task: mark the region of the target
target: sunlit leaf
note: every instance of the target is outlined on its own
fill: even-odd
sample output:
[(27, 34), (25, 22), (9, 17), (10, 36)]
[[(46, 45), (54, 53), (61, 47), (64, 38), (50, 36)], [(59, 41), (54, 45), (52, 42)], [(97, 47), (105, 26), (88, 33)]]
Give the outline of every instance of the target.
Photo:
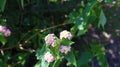
[(46, 59), (42, 58), (41, 65), (41, 67), (49, 67), (49, 63), (44, 60)]
[(70, 30), (71, 34), (72, 32), (73, 38), (75, 35), (77, 30), (78, 29), (73, 26)]
[(21, 6), (23, 9), (24, 7), (24, 0), (20, 0)]
[(51, 2), (57, 2), (57, 0), (48, 0)]
[(34, 67), (40, 67), (41, 65), (41, 60), (37, 62)]
[(99, 23), (98, 27), (100, 27), (100, 25), (104, 28), (105, 25), (107, 20), (106, 19), (106, 18), (102, 10), (101, 11), (99, 19)]
[(0, 0), (0, 12), (3, 11), (4, 11), (7, 0)]
[(36, 56), (38, 60), (43, 58), (44, 54), (46, 51), (46, 47), (47, 46), (43, 45), (42, 49), (38, 49), (36, 53)]
[[(87, 31), (86, 28), (87, 28), (87, 24), (89, 21), (88, 20), (90, 17), (91, 13), (90, 12), (94, 6), (97, 2), (97, 0), (90, 0), (92, 1), (88, 2), (87, 6), (85, 8), (82, 12), (82, 15), (81, 15), (77, 17), (76, 18), (75, 23), (75, 27), (78, 28), (79, 32), (78, 36), (82, 35), (82, 33), (85, 34), (83, 33)], [(84, 32), (80, 33), (81, 30), (84, 31)]]
[(74, 42), (65, 38), (62, 38), (61, 43), (63, 45), (67, 45), (65, 46), (72, 45)]
[(0, 43), (1, 41), (2, 45), (5, 45), (7, 41), (6, 40), (3, 34), (1, 32), (0, 35)]
[(78, 31), (77, 36), (79, 36), (85, 34), (87, 31), (87, 29), (83, 29), (85, 30), (79, 30), (79, 33)]

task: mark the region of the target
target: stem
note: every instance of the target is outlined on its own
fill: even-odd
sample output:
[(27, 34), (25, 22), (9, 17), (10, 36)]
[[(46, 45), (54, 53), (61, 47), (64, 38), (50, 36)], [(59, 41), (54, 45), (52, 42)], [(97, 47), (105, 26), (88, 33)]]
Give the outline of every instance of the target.
[(53, 67), (59, 67), (60, 63), (61, 63), (60, 59), (57, 59), (52, 66)]
[[(54, 26), (49, 27), (41, 30), (40, 29), (36, 29), (34, 30), (38, 32), (36, 33), (27, 39), (26, 40), (22, 45), (23, 46), (30, 40), (34, 37), (39, 33), (42, 33), (48, 30), (53, 29), (58, 27), (68, 25), (73, 23), (64, 23)], [(21, 39), (22, 41), (24, 37), (25, 39), (25, 36), (31, 32), (33, 31), (29, 31), (26, 33), (25, 34), (23, 37), (22, 36), (20, 40), (19, 40), (17, 45), (5, 48), (0, 48), (0, 50), (8, 50), (12, 49), (16, 47), (19, 47)]]

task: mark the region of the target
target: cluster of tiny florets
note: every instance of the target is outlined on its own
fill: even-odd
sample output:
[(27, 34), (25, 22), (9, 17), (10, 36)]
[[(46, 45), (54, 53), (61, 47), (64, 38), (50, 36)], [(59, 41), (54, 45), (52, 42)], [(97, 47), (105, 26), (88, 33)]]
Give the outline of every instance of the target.
[[(65, 30), (61, 32), (60, 33), (59, 39), (56, 39), (55, 35), (53, 34), (48, 34), (45, 38), (45, 43), (51, 45), (53, 47), (54, 47), (58, 44), (55, 43), (60, 41), (58, 40), (62, 40), (62, 38), (67, 38), (65, 39), (71, 40), (72, 39), (72, 35), (69, 31)], [(71, 51), (71, 46), (68, 46), (60, 45), (60, 49), (58, 50), (62, 53), (67, 54)], [(44, 59), (48, 62), (53, 62), (54, 60), (54, 58), (50, 52), (48, 52), (44, 55)]]
[(5, 36), (7, 37), (11, 35), (11, 31), (5, 26), (0, 25), (0, 33), (1, 33)]

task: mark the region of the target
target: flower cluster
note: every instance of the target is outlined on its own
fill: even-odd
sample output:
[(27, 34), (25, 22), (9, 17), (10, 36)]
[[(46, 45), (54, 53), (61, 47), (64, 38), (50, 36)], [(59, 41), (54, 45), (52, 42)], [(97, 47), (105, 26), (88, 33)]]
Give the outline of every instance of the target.
[(49, 45), (55, 46), (55, 35), (53, 34), (48, 34), (45, 38), (46, 45), (47, 44), (51, 44)]
[[(59, 37), (61, 38), (57, 38), (54, 34), (48, 34), (45, 38), (45, 43), (51, 45), (53, 47), (57, 46), (58, 42), (59, 43), (59, 45), (62, 40), (62, 38), (65, 38), (69, 40), (72, 39), (72, 35), (69, 31), (65, 30), (61, 32), (60, 31), (60, 36)], [(59, 50), (61, 53), (68, 54), (71, 50), (71, 46), (64, 46), (64, 44), (60, 45), (59, 46)], [(44, 59), (48, 62), (53, 62), (54, 60), (54, 58), (50, 52), (48, 52), (44, 55)]]
[(60, 39), (65, 38), (69, 39), (69, 41), (72, 37), (72, 35), (69, 31), (65, 30), (61, 32), (60, 33)]
[(107, 7), (112, 8), (116, 3), (116, 1), (113, 1), (112, 4), (105, 4), (105, 6), (109, 6)]
[(44, 59), (48, 62), (53, 62), (54, 60), (54, 58), (50, 52), (48, 52), (44, 55)]
[(0, 33), (1, 33), (5, 34), (3, 35), (7, 37), (11, 35), (11, 31), (5, 26), (0, 25)]
[(71, 51), (71, 46), (67, 46), (61, 45), (60, 48), (60, 52), (62, 53), (69, 54), (67, 53)]
[[(116, 1), (112, 1), (112, 3), (110, 5), (109, 3), (105, 4), (105, 6), (109, 6), (107, 7), (112, 8), (116, 3)], [(104, 0), (97, 0), (98, 2), (102, 2)]]

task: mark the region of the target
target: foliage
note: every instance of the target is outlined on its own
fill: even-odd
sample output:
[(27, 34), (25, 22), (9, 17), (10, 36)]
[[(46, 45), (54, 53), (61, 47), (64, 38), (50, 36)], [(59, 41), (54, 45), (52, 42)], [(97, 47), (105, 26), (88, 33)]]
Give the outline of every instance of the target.
[[(76, 41), (78, 41), (74, 38), (80, 38), (88, 32), (89, 32), (89, 29), (90, 25), (94, 25), (95, 28), (98, 28), (104, 30), (106, 25), (107, 19), (104, 13), (104, 8), (103, 10), (105, 4), (109, 4), (110, 7), (112, 4), (112, 0), (103, 0), (101, 3), (100, 0), (71, 0), (0, 0), (0, 24), (1, 26), (5, 26), (10, 30), (7, 37), (0, 30), (0, 40), (1, 44), (0, 51), (1, 51), (0, 58), (1, 56), (0, 62), (0, 66), (5, 67), (9, 66), (10, 67), (17, 67), (15, 66), (24, 67), (30, 66), (33, 67), (62, 67), (66, 66), (73, 67), (90, 67), (89, 63), (93, 61), (96, 56), (97, 58), (98, 63), (101, 67), (105, 67), (109, 66), (107, 61), (106, 58), (105, 53), (108, 51), (105, 49), (103, 50), (101, 49), (105, 47), (99, 43), (95, 41), (93, 42), (89, 42), (89, 44), (81, 44), (84, 42), (77, 44)], [(83, 48), (83, 50), (81, 51), (74, 48), (78, 46), (79, 46)], [(46, 59), (45, 56), (47, 52), (49, 52), (48, 57), (50, 54), (50, 57)], [(65, 31), (65, 33), (61, 34), (60, 31)], [(64, 51), (60, 50), (63, 49)], [(60, 37), (62, 36), (63, 38)], [(80, 49), (82, 48), (77, 48)]]

